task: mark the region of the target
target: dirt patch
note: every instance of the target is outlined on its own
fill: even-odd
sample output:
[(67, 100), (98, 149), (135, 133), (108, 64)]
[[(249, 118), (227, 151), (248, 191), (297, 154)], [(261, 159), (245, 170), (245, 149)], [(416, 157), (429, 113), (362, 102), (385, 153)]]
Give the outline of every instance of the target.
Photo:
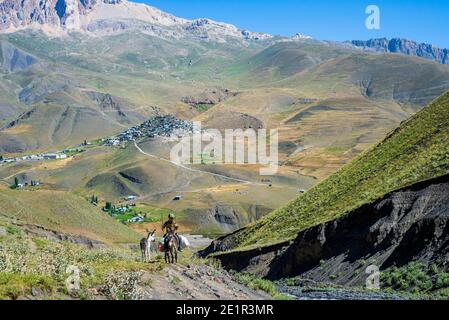
[(54, 170), (63, 168), (73, 161), (73, 158), (71, 157), (68, 158), (59, 160), (52, 161), (48, 161), (40, 163), (34, 170), (38, 170), (42, 169), (47, 170)]
[(28, 124), (19, 124), (21, 125), (16, 125), (9, 128), (3, 131), (3, 133), (11, 135), (21, 134), (30, 132), (32, 130), (32, 126)]

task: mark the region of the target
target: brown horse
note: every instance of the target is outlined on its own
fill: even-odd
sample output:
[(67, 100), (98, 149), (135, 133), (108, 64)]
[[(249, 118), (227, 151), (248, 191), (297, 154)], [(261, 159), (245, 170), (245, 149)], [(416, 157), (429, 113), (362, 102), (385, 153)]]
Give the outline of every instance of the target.
[(179, 248), (178, 238), (173, 232), (169, 232), (165, 237), (164, 241), (165, 261), (167, 263), (177, 263), (178, 255), (178, 246)]

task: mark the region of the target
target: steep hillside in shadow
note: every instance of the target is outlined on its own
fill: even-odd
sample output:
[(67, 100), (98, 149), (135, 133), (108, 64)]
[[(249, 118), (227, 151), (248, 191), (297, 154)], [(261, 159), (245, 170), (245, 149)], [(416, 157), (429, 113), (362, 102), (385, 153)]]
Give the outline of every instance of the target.
[(328, 282), (345, 285), (363, 285), (367, 277), (366, 268), (371, 265), (376, 266), (382, 271), (394, 266), (400, 268), (412, 263), (419, 263), (428, 268), (432, 265), (445, 269), (449, 251), (449, 174), (441, 177), (425, 181), (393, 192), (373, 202), (362, 206), (337, 219), (309, 228), (299, 233), (296, 239), (291, 244), (260, 254), (256, 250), (222, 257), (222, 263), (228, 268), (253, 272), (272, 279), (287, 278), (298, 276), (320, 282)]

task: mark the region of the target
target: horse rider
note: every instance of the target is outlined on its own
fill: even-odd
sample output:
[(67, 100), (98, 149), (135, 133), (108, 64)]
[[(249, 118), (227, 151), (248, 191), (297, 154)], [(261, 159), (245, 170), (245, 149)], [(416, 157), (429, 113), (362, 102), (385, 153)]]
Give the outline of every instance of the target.
[(162, 227), (162, 231), (164, 232), (164, 245), (168, 234), (174, 234), (172, 235), (176, 238), (178, 245), (178, 250), (181, 251), (181, 240), (177, 233), (178, 227), (179, 229), (178, 225), (175, 220), (175, 214), (171, 212), (168, 216), (168, 220), (164, 223)]

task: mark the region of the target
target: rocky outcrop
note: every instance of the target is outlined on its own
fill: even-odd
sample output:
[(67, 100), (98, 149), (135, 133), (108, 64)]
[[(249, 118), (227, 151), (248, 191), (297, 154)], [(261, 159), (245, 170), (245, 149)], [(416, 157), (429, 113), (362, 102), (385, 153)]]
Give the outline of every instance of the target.
[[(200, 229), (209, 230), (214, 230), (219, 231), (220, 234), (233, 232), (243, 226), (253, 222), (259, 219), (263, 216), (272, 211), (272, 209), (262, 205), (252, 204), (229, 205), (224, 203), (213, 203), (210, 207), (206, 209), (201, 208), (185, 210), (185, 214), (192, 216), (198, 216), (197, 220), (200, 221)], [(215, 251), (223, 251), (228, 249), (230, 247), (223, 246), (220, 239), (213, 241), (222, 246), (220, 250), (212, 250)], [(227, 239), (223, 240), (226, 242)]]
[(210, 89), (205, 91), (197, 96), (191, 96), (183, 97), (181, 100), (183, 103), (195, 106), (199, 104), (214, 105), (222, 102), (226, 100), (230, 97), (238, 95), (237, 93), (233, 93), (226, 89)]
[(215, 206), (208, 210), (206, 216), (206, 220), (215, 225), (221, 230), (225, 232), (230, 232), (236, 229), (241, 225), (240, 216), (232, 206), (216, 204)]
[(32, 108), (32, 109), (25, 112), (20, 115), (14, 120), (9, 123), (5, 126), (1, 128), (0, 127), (0, 131), (3, 130), (8, 129), (20, 124), (21, 122), (26, 120), (30, 118), (37, 110), (36, 108)]
[[(31, 0), (27, 1), (9, 0), (4, 0), (0, 5), (0, 30), (12, 30), (23, 27), (34, 25), (44, 25), (57, 26), (71, 28), (75, 28), (79, 27), (81, 23), (80, 18), (93, 8), (100, 0)], [(102, 0), (106, 2), (112, 1)], [(121, 2), (119, 0), (113, 2)]]
[(125, 103), (120, 99), (113, 96), (107, 93), (103, 93), (91, 91), (92, 92), (87, 92), (88, 97), (90, 97), (99, 107), (102, 111), (113, 111), (117, 112), (118, 115), (122, 117), (126, 117), (126, 115), (123, 111), (127, 108), (126, 107)]
[[(394, 266), (403, 266), (413, 261), (419, 261), (425, 265), (436, 264), (447, 270), (449, 254), (449, 174), (436, 179), (419, 183), (387, 195), (373, 203), (364, 205), (340, 218), (308, 229), (300, 233), (292, 243), (284, 243), (269, 247), (256, 249), (249, 251), (225, 254), (218, 256), (224, 266), (229, 268), (254, 272), (272, 279), (298, 276), (317, 281), (331, 281), (335, 283), (347, 285), (358, 285), (364, 283), (367, 276), (365, 272), (368, 265), (375, 265), (382, 270)], [(234, 245), (228, 241), (233, 237), (224, 237), (217, 240), (202, 253), (207, 254), (228, 249)]]
[(378, 52), (391, 53), (398, 53), (422, 58), (435, 61), (441, 64), (449, 64), (449, 49), (442, 49), (430, 44), (424, 43), (419, 43), (411, 40), (395, 38), (390, 40), (385, 38), (378, 39), (371, 39), (366, 41), (356, 40), (350, 42), (355, 46), (369, 50), (373, 50)]

